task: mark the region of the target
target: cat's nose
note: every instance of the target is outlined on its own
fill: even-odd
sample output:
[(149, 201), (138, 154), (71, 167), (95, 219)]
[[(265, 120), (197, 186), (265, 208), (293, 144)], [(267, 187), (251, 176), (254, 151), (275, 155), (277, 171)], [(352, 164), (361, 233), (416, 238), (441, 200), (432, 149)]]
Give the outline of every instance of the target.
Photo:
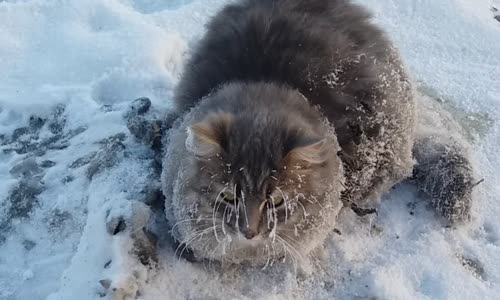
[(257, 234), (254, 230), (250, 229), (246, 229), (248, 228), (244, 229), (243, 228), (242, 232), (246, 239), (250, 239), (249, 240), (255, 237)]

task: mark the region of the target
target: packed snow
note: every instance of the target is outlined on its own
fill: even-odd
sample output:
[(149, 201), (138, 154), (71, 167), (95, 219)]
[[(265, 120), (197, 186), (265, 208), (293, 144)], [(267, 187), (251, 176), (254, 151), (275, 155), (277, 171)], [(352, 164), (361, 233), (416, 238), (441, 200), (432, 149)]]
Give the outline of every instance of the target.
[(31, 299), (158, 299), (473, 299), (498, 299), (500, 292), (500, 160), (498, 149), (500, 142), (500, 0), (357, 0), (374, 12), (374, 22), (383, 27), (399, 49), (421, 93), (446, 108), (464, 128), (472, 145), (472, 158), (482, 183), (475, 188), (473, 219), (470, 224), (456, 228), (446, 228), (428, 205), (428, 201), (409, 183), (402, 184), (385, 196), (377, 216), (360, 218), (346, 209), (340, 214), (338, 230), (326, 241), (326, 264), (321, 272), (308, 276), (296, 274), (284, 264), (252, 269), (226, 267), (223, 271), (216, 265), (190, 263), (176, 258), (171, 247), (161, 247), (153, 258), (158, 262), (153, 268), (141, 264), (132, 236), (141, 237), (135, 230), (149, 221), (148, 201), (154, 201), (157, 175), (153, 150), (130, 134), (127, 124), (139, 97), (148, 97), (152, 107), (141, 112), (148, 119), (160, 118), (169, 112), (174, 88), (190, 50), (204, 32), (203, 24), (229, 0), (0, 0), (0, 170), (0, 299), (18, 300)]

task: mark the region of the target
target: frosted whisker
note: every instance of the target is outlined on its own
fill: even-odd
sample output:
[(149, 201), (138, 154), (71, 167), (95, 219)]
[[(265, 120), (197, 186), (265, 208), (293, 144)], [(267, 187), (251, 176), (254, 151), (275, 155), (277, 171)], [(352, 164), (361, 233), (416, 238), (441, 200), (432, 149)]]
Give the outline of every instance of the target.
[(226, 187), (225, 187), (221, 189), (217, 194), (213, 208), (212, 216), (212, 220), (214, 231), (214, 235), (218, 243), (220, 243), (220, 241), (216, 229), (215, 231), (216, 221), (216, 212), (217, 212), (221, 202), (221, 196), (225, 191), (228, 188)]
[(288, 214), (288, 204), (287, 200), (288, 200), (284, 193), (281, 189), (282, 188), (277, 187), (276, 188), (280, 193), (284, 202), (285, 212), (285, 224), (287, 224)]

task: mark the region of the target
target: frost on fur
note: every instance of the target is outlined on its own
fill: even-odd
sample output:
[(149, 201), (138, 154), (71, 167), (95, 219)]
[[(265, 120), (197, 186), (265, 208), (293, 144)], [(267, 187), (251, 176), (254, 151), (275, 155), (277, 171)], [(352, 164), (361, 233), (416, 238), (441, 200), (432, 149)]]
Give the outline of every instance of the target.
[(413, 151), (417, 163), (413, 172), (414, 179), (420, 189), (430, 196), (432, 206), (448, 221), (452, 224), (470, 219), (470, 214), (472, 198), (472, 191), (475, 184), (472, 166), (466, 154), (465, 148), (454, 142), (441, 142), (435, 135), (417, 140)]

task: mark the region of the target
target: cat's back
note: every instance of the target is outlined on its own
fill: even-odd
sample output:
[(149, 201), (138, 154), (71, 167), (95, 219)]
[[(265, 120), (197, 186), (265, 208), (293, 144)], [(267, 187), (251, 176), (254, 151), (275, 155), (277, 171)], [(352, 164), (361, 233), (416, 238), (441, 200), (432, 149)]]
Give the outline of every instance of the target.
[[(176, 93), (177, 105), (181, 111), (193, 106), (202, 98), (221, 85), (233, 81), (267, 81), (284, 83), (300, 91), (313, 103), (319, 104), (326, 99), (332, 111), (355, 100), (349, 98), (354, 92), (348, 89), (357, 88), (356, 93), (371, 89), (375, 83), (373, 79), (375, 75), (371, 64), (363, 62), (367, 56), (377, 57), (384, 54), (389, 45), (381, 31), (369, 23), (369, 15), (364, 9), (345, 0), (245, 0), (225, 7), (208, 25), (206, 34), (195, 49), (186, 67)], [(339, 67), (343, 68), (338, 87), (332, 87), (334, 71), (339, 71)], [(346, 86), (356, 78), (356, 87), (340, 87), (341, 82)]]

